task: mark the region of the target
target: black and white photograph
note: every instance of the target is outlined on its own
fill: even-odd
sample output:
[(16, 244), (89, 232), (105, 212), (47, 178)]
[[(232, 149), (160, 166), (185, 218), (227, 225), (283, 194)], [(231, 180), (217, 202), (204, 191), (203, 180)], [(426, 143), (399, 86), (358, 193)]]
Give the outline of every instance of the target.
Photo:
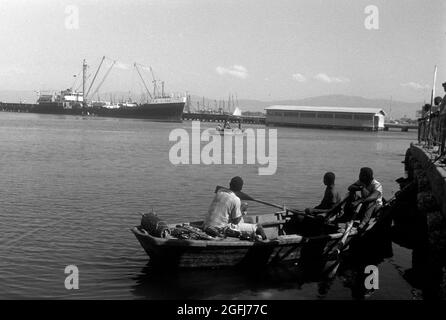
[(285, 300), (289, 306), (298, 301), (397, 301), (446, 300), (446, 2), (442, 0), (75, 0), (0, 0), (0, 300), (125, 300), (176, 301), (165, 305), (167, 314), (178, 319), (249, 318), (273, 319), (278, 309), (273, 302)]

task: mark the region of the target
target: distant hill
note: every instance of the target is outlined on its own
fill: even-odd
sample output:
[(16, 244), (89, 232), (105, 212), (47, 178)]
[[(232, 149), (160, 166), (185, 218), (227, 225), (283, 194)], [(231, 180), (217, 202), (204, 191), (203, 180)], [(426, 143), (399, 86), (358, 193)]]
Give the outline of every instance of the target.
[[(404, 117), (415, 119), (415, 112), (422, 107), (422, 102), (414, 103), (399, 101), (391, 101), (387, 99), (371, 99), (357, 96), (337, 95), (325, 95), (296, 100), (281, 100), (265, 101), (250, 99), (239, 99), (233, 103), (243, 111), (264, 112), (264, 108), (273, 105), (295, 105), (318, 106), (355, 107), (366, 107), (381, 108), (391, 117), (397, 119)], [(0, 91), (0, 101), (5, 102), (23, 102), (34, 103), (38, 95), (33, 91)], [(110, 95), (117, 100), (126, 99), (128, 96), (128, 92), (117, 92), (100, 94), (102, 99), (110, 100)], [(203, 97), (191, 95), (191, 111), (196, 111), (198, 103), (201, 107), (203, 104)], [(222, 106), (222, 102), (216, 101), (215, 99), (204, 97), (204, 105), (214, 109), (216, 105)], [(134, 94), (134, 100), (139, 101), (141, 96)], [(226, 111), (228, 102), (226, 99), (225, 104)]]

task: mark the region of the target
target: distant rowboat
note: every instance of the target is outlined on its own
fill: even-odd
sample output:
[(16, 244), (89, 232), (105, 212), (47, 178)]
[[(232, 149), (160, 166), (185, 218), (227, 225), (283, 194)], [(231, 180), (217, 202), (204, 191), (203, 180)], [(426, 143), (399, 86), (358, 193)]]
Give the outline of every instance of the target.
[(222, 129), (216, 128), (214, 134), (223, 136), (234, 135), (245, 135), (246, 133), (244, 129), (234, 128), (229, 129), (225, 129), (221, 128)]

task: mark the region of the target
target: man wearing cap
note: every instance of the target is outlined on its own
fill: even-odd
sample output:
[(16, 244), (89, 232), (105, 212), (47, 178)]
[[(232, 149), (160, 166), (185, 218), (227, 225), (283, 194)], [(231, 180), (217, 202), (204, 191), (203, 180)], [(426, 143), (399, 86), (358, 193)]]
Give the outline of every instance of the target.
[(243, 181), (241, 177), (237, 176), (230, 180), (229, 189), (223, 188), (218, 190), (209, 208), (204, 221), (204, 230), (211, 235), (218, 235), (218, 233), (224, 233), (224, 230), (228, 228), (241, 232), (248, 233), (254, 235), (259, 235), (264, 240), (266, 236), (262, 227), (256, 224), (246, 223), (243, 221), (243, 217), (246, 213), (246, 205), (242, 207), (240, 198), (234, 193), (241, 191), (243, 186)]
[(355, 196), (356, 192), (360, 192), (360, 198), (352, 202), (351, 205), (356, 208), (359, 204), (363, 204), (359, 212), (359, 216), (360, 222), (358, 228), (360, 229), (364, 228), (369, 221), (375, 211), (379, 209), (383, 204), (382, 196), (383, 192), (382, 185), (378, 181), (374, 179), (373, 174), (373, 169), (366, 167), (360, 168), (359, 180), (352, 184), (348, 189), (352, 196)]

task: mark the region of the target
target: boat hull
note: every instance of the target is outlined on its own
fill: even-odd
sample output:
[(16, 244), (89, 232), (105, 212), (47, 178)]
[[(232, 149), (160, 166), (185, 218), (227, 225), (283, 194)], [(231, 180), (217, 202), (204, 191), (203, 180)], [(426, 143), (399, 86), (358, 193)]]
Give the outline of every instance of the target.
[(228, 238), (221, 240), (191, 240), (169, 239), (160, 238), (152, 236), (139, 227), (134, 227), (132, 231), (150, 258), (152, 264), (156, 266), (169, 267), (192, 268), (205, 268), (228, 267), (247, 265), (253, 265), (257, 266), (274, 264), (293, 261), (299, 261), (302, 257), (304, 252), (309, 252), (316, 257), (319, 256), (329, 248), (334, 247), (343, 234), (339, 233), (314, 238), (310, 240), (300, 236), (289, 238), (285, 236), (271, 240), (254, 242), (241, 240), (234, 238)]
[(237, 129), (229, 129), (221, 130), (215, 129), (215, 131), (211, 131), (213, 135), (228, 136), (245, 136), (246, 134), (247, 133), (243, 130)]

